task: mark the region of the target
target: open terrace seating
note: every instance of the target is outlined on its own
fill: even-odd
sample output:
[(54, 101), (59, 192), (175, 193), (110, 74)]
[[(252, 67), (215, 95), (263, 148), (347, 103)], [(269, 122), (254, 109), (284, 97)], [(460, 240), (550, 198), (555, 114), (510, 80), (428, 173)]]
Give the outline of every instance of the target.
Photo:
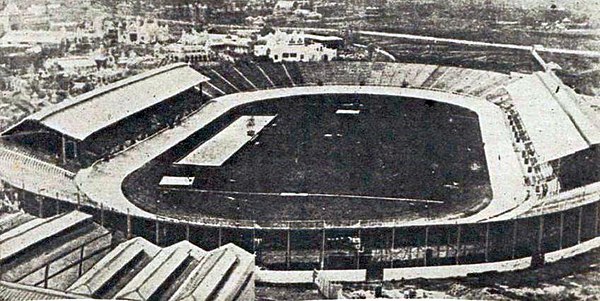
[(198, 66), (197, 70), (208, 76), (211, 80), (205, 84), (206, 92), (214, 97), (220, 96), (226, 94), (278, 87), (290, 87), (296, 85), (302, 85), (305, 83), (303, 79), (302, 74), (296, 63), (289, 63), (281, 64), (266, 62), (237, 62), (236, 64), (228, 63), (224, 63), (212, 66)]
[(197, 70), (206, 76), (208, 76), (210, 79), (209, 83), (215, 87), (217, 91), (221, 91), (225, 94), (229, 94), (239, 92), (239, 89), (226, 81), (223, 78), (218, 72), (214, 70), (212, 66), (202, 66), (197, 68)]
[(210, 69), (211, 73), (210, 76), (216, 75), (218, 77), (222, 80), (228, 85), (233, 88), (238, 92), (249, 91), (254, 89), (250, 83), (241, 75), (234, 68), (232, 64), (228, 63), (224, 63)]
[(234, 66), (238, 70), (248, 79), (259, 89), (268, 89), (273, 87), (273, 86), (267, 77), (260, 71), (255, 63), (242, 61), (244, 62), (239, 62)]
[(503, 74), (496, 73), (490, 72), (483, 72), (482, 76), (477, 84), (470, 88), (465, 88), (465, 92), (477, 96), (481, 96), (486, 95), (490, 91), (496, 88), (505, 84), (509, 78), (509, 77)]
[(485, 96), (496, 91), (499, 86), (512, 80), (507, 74), (496, 73), (488, 71), (445, 66), (407, 63), (362, 62), (344, 61), (296, 63), (292, 62), (281, 63), (240, 61), (234, 64), (230, 63), (196, 66), (198, 70), (212, 79), (204, 84), (205, 97), (212, 98), (227, 94), (264, 89), (287, 87), (302, 85), (334, 84), (341, 85), (376, 85), (404, 87), (404, 86), (428, 89), (446, 90), (450, 92)]
[(256, 64), (267, 74), (267, 75), (275, 85), (275, 86), (280, 88), (283, 87), (292, 87), (294, 84), (290, 79), (284, 69), (282, 64), (276, 64), (268, 62), (260, 62)]
[(0, 147), (0, 170), (2, 170), (0, 177), (15, 187), (24, 188), (30, 191), (36, 191), (40, 194), (55, 197), (67, 197), (71, 198), (78, 192), (72, 180), (74, 173), (41, 160), (33, 158), (29, 155), (2, 147)]
[(427, 65), (409, 64), (405, 64), (405, 68), (407, 68), (408, 72), (406, 80), (410, 86), (415, 87), (423, 87), (424, 83), (439, 66), (433, 65)]
[(468, 69), (457, 68), (455, 67), (450, 67), (446, 72), (435, 81), (431, 88), (435, 89), (440, 90), (452, 91), (451, 86), (464, 79), (464, 74), (468, 72)]
[(426, 88), (430, 88), (435, 85), (435, 83), (452, 67), (442, 66), (437, 66), (436, 69), (431, 72), (428, 77), (424, 80), (420, 86), (421, 87)]
[(222, 96), (226, 94), (226, 92), (222, 90), (209, 81), (204, 84), (202, 90), (204, 95), (206, 99), (211, 99), (217, 97)]
[(303, 85), (307, 82), (305, 82), (301, 71), (298, 66), (298, 63), (290, 62), (288, 63), (284, 63), (284, 65), (290, 76), (294, 83), (294, 85)]
[(459, 93), (463, 93), (472, 86), (476, 86), (480, 83), (481, 79), (486, 72), (480, 71), (481, 70), (468, 69), (463, 73), (460, 79), (453, 83), (449, 83), (449, 89), (454, 92)]

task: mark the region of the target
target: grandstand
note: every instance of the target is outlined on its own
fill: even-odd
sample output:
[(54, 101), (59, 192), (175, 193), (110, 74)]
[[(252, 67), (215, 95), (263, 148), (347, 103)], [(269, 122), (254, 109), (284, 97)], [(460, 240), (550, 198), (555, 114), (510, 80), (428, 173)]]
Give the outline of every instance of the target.
[[(124, 144), (141, 139), (167, 126), (171, 125), (183, 116), (200, 107), (202, 101), (194, 88), (200, 86), (207, 78), (183, 64), (176, 64), (163, 67), (111, 84), (42, 110), (29, 116), (3, 133), (4, 140), (26, 145), (43, 146), (47, 152), (61, 159), (63, 164), (75, 159), (85, 165), (123, 148)], [(90, 116), (84, 123), (75, 121), (81, 120), (82, 116)]]
[(336, 61), (332, 62), (288, 63), (278, 64), (263, 62), (256, 63), (250, 62), (243, 62), (222, 64), (217, 67), (213, 66), (198, 66), (194, 68), (211, 79), (204, 85), (206, 91), (210, 91), (211, 98), (227, 94), (264, 89), (323, 84), (332, 85), (365, 85), (398, 86), (441, 90), (467, 94), (484, 97), (494, 89), (503, 86), (521, 76), (519, 73), (509, 74), (457, 67), (416, 64), (412, 63), (358, 62), (345, 62)]
[(1, 267), (3, 281), (17, 282), (23, 284), (61, 289), (65, 289), (64, 283), (76, 279), (79, 269), (88, 268), (93, 263), (94, 257), (103, 253), (110, 247), (112, 239), (112, 233), (92, 222), (92, 216), (78, 212), (71, 212), (43, 219), (38, 218), (28, 221), (0, 234), (0, 246), (2, 250)]
[(508, 86), (507, 89), (511, 97), (516, 110), (522, 118), (524, 125), (529, 131), (532, 141), (541, 157), (544, 162), (551, 161), (589, 147), (586, 141), (579, 133), (575, 124), (571, 123), (568, 114), (563, 111), (558, 103), (554, 101), (551, 92), (534, 76), (529, 76)]
[(63, 299), (82, 298), (114, 298), (130, 300), (180, 300), (184, 299), (203, 300), (254, 300), (254, 257), (236, 246), (225, 245), (208, 253), (185, 240), (164, 249), (140, 238), (123, 241), (119, 233), (111, 232), (91, 221), (92, 216), (78, 211), (74, 211), (46, 218), (36, 218), (20, 212), (0, 215), (0, 223), (4, 229), (0, 233), (1, 265), (0, 297), (29, 295), (41, 300), (59, 298)]
[(395, 58), (397, 62), (407, 63), (430, 64), (444, 65), (472, 69), (484, 70), (507, 73), (512, 72), (524, 72), (529, 73), (533, 71), (538, 71), (542, 69), (531, 56), (528, 49), (506, 49), (491, 47), (484, 47), (475, 45), (455, 44), (439, 41), (435, 41), (437, 42), (412, 40), (401, 38), (393, 38), (373, 36), (364, 34), (360, 36), (360, 40), (361, 44), (367, 45), (372, 43), (383, 48)]
[[(579, 253), (578, 245), (595, 245), (600, 231), (597, 197), (598, 165), (597, 123), (586, 110), (578, 111), (579, 97), (548, 73), (502, 73), (440, 64), (361, 62), (289, 63), (247, 62), (212, 64), (196, 63), (192, 68), (182, 65), (159, 68), (177, 79), (179, 70), (195, 80), (172, 91), (191, 103), (180, 103), (166, 96), (153, 99), (158, 103), (130, 102), (135, 114), (118, 115), (106, 122), (83, 127), (64, 121), (82, 111), (65, 104), (33, 115), (4, 133), (6, 141), (0, 154), (1, 178), (13, 187), (26, 211), (46, 216), (55, 204), (79, 204), (78, 197), (82, 194), (81, 207), (112, 227), (140, 237), (104, 251), (107, 257), (99, 256), (95, 270), (85, 264), (80, 277), (69, 276), (70, 282), (48, 281), (48, 287), (66, 289), (76, 295), (141, 299), (156, 296), (166, 299), (192, 295), (202, 299), (204, 290), (250, 286), (252, 275), (243, 271), (247, 266), (219, 249), (205, 253), (186, 243), (167, 245), (187, 240), (207, 250), (233, 243), (257, 255), (258, 263), (272, 269), (368, 269), (368, 277), (381, 277), (380, 272), (385, 269), (389, 275), (401, 275), (412, 268), (474, 264), (496, 268), (494, 263), (518, 266), (513, 261), (550, 253), (555, 258)], [(335, 215), (323, 215), (323, 206), (295, 210), (308, 218), (301, 221), (277, 214), (282, 202), (265, 202), (272, 220), (245, 219), (256, 209), (248, 199), (217, 192), (219, 201), (198, 203), (228, 211), (228, 216), (213, 216), (183, 210), (186, 198), (178, 198), (172, 205), (148, 193), (148, 183), (155, 186), (168, 169), (170, 176), (189, 176), (192, 167), (173, 164), (220, 133), (232, 120), (229, 112), (248, 116), (264, 102), (271, 111), (286, 98), (318, 94), (318, 90), (327, 90), (331, 94), (401, 95), (409, 99), (425, 99), (423, 106), (444, 102), (466, 108), (476, 107), (484, 112), (476, 117), (464, 112), (454, 112), (452, 119), (479, 120), (483, 145), (488, 165), (472, 164), (463, 166), (480, 171), (488, 167), (494, 197), (452, 215), (432, 205), (418, 215), (403, 215), (387, 210), (385, 218), (368, 218), (381, 213), (383, 207), (356, 201), (352, 206), (340, 205)], [(90, 168), (52, 165), (52, 154), (63, 159), (77, 141), (77, 157), (105, 158)], [(239, 272), (234, 280), (223, 284), (204, 274), (215, 267)], [(32, 146), (35, 136), (44, 137), (49, 134), (54, 140), (50, 152), (36, 153)], [(353, 108), (363, 114), (367, 111), (354, 99), (340, 100), (332, 110)], [(0, 223), (1, 228), (34, 220), (16, 215)], [(104, 92), (91, 92), (89, 103), (106, 96), (110, 101), (116, 95), (109, 89)], [(309, 203), (309, 196), (294, 191), (277, 197), (293, 198)], [(36, 267), (29, 266), (3, 275), (16, 279)], [(25, 283), (39, 285), (44, 273), (38, 269)], [(157, 84), (152, 75), (138, 83), (151, 90)], [(535, 114), (553, 119), (552, 126), (537, 123)], [(179, 250), (195, 250), (198, 255), (172, 257)], [(365, 215), (355, 220), (348, 212), (358, 209)], [(294, 110), (307, 123), (313, 115)], [(129, 132), (117, 130), (125, 126), (146, 130)], [(165, 214), (164, 208), (177, 208), (179, 214)], [(448, 182), (448, 191), (465, 189)], [(245, 175), (261, 174), (258, 170), (246, 169)], [(405, 205), (412, 210), (422, 205), (415, 202)], [(159, 170), (156, 175), (143, 174), (147, 170)], [(446, 115), (440, 114), (436, 121), (448, 120)], [(260, 135), (253, 142), (266, 144)], [(477, 154), (477, 148), (469, 147), (468, 153)], [(414, 270), (413, 275), (423, 275), (424, 270)], [(571, 142), (551, 148), (565, 139)], [(151, 288), (142, 283), (157, 281)], [(134, 271), (131, 275), (122, 272), (128, 268)], [(254, 146), (248, 142), (240, 151)], [(232, 155), (225, 160), (242, 160)], [(429, 168), (431, 164), (422, 163), (421, 169)], [(8, 170), (13, 164), (20, 168)]]
[(66, 199), (76, 196), (78, 192), (72, 180), (75, 174), (72, 172), (50, 163), (48, 161), (36, 158), (29, 153), (17, 148), (8, 149), (6, 144), (4, 148), (0, 148), (0, 166), (7, 180), (14, 186), (23, 188), (45, 196)]

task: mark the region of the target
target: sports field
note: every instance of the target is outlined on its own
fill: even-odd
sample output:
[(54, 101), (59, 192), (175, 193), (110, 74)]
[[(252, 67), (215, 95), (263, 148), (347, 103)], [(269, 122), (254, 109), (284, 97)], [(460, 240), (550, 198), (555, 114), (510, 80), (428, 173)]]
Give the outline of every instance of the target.
[[(135, 204), (151, 212), (244, 219), (270, 220), (291, 219), (353, 219), (437, 217), (465, 211), (492, 197), (477, 116), (473, 112), (454, 106), (435, 102), (386, 96), (358, 95), (329, 95), (293, 97), (245, 105), (230, 112), (129, 176), (124, 183), (124, 191)], [(174, 164), (200, 148), (202, 144), (225, 130), (242, 115), (253, 116), (277, 116), (268, 125), (220, 166), (205, 166)], [(159, 187), (161, 176), (183, 176), (196, 178), (191, 187)]]

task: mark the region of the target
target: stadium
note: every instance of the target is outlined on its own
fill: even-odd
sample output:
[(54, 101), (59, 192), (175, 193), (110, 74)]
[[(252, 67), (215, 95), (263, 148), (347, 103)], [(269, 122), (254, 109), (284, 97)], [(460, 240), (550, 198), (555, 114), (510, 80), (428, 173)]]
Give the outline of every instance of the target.
[(510, 271), (539, 266), (579, 254), (600, 246), (599, 131), (600, 118), (579, 102), (579, 96), (559, 79), (542, 59), (536, 71), (503, 73), (479, 69), (416, 63), (355, 62), (295, 63), (248, 62), (209, 64), (195, 62), (170, 64), (97, 89), (28, 116), (4, 132), (0, 158), (2, 182), (11, 190), (10, 196), (28, 212), (42, 218), (76, 209), (91, 215), (95, 222), (165, 247), (186, 240), (203, 249), (214, 249), (232, 243), (256, 256), (256, 265), (264, 269), (256, 276), (264, 282), (312, 283), (314, 269), (335, 279), (362, 281), (452, 277), (491, 271)]

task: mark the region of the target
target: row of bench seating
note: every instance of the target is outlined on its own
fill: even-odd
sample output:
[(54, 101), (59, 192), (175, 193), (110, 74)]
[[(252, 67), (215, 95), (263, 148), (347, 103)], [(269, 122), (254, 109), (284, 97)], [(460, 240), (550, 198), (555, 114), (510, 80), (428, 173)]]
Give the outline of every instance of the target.
[(209, 65), (198, 65), (193, 67), (197, 70), (210, 78), (210, 81), (203, 86), (204, 93), (208, 98), (212, 98), (233, 93), (266, 89), (290, 87), (304, 84), (302, 73), (297, 63), (276, 64), (268, 62), (239, 62), (237, 63), (222, 63), (218, 65), (213, 64)]
[(0, 175), (4, 180), (13, 181), (17, 179), (28, 179), (22, 183), (13, 182), (12, 185), (18, 187), (22, 187), (22, 185), (33, 185), (36, 187), (25, 187), (30, 191), (37, 191), (43, 194), (52, 194), (51, 196), (56, 197), (57, 192), (61, 198), (67, 196), (72, 197), (78, 192), (72, 180), (74, 173), (41, 160), (32, 157), (28, 154), (21, 153), (11, 149), (0, 146), (0, 169), (2, 172)]

